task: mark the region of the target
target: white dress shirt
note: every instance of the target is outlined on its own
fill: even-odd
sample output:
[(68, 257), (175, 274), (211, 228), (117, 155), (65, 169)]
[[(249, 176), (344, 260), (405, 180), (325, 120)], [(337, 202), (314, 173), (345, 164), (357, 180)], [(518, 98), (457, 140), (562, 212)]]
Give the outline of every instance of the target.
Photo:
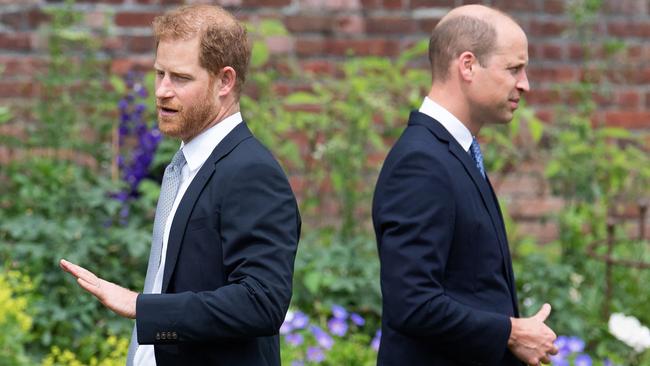
[(473, 140), (471, 132), (463, 123), (447, 110), (426, 96), (418, 112), (420, 112), (429, 116), (440, 122), (461, 146), (468, 153)]
[[(182, 143), (180, 148), (183, 152), (186, 162), (181, 171), (181, 182), (173, 205), (165, 225), (163, 237), (163, 242), (160, 265), (156, 274), (153, 286), (152, 293), (157, 294), (161, 293), (162, 283), (165, 265), (168, 239), (174, 215), (185, 192), (200, 169), (215, 148), (223, 139), (227, 135), (242, 121), (241, 113), (237, 112), (221, 121), (212, 127), (198, 135), (187, 144)], [(156, 364), (153, 345), (139, 345), (134, 356), (134, 366), (156, 366)], [(137, 326), (137, 314), (136, 316), (136, 328)]]

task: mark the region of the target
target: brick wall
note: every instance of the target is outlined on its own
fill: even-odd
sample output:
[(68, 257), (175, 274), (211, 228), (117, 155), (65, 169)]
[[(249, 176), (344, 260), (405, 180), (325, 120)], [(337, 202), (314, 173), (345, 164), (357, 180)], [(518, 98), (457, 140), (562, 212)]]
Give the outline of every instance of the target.
[[(304, 69), (319, 72), (332, 72), (350, 49), (357, 55), (395, 56), (417, 41), (427, 38), (433, 26), (451, 7), (472, 2), (460, 0), (220, 0), (220, 4), (226, 7), (242, 19), (251, 20), (269, 18), (281, 20), (290, 32), (289, 37), (275, 37), (268, 42), (273, 53), (296, 55)], [(612, 81), (610, 92), (600, 97), (596, 121), (637, 131), (650, 131), (650, 2), (646, 0), (604, 0), (605, 13), (597, 21), (593, 43), (597, 56), (602, 42), (613, 37), (621, 38), (628, 46), (623, 55), (617, 58), (608, 71)], [(555, 88), (557, 82), (578, 81), (586, 70), (580, 67), (584, 55), (578, 43), (565, 33), (570, 19), (564, 13), (569, 0), (494, 0), (482, 2), (505, 10), (517, 19), (529, 36), (531, 93), (527, 98), (544, 120), (553, 121), (554, 105), (564, 101)], [(36, 29), (47, 20), (41, 9), (46, 5), (57, 5), (62, 1), (30, 0), (0, 0), (0, 62), (6, 69), (0, 80), (0, 105), (9, 105), (19, 110), (37, 90), (32, 76), (44, 65), (45, 44)], [(89, 30), (110, 24), (111, 36), (104, 42), (104, 53), (110, 58), (112, 72), (123, 73), (133, 68), (149, 68), (152, 63), (152, 40), (149, 26), (153, 17), (171, 7), (186, 2), (179, 0), (78, 0), (75, 6), (86, 14), (85, 23)], [(501, 197), (508, 202), (511, 213), (526, 231), (547, 242), (556, 235), (557, 229), (541, 218), (559, 209), (561, 202), (551, 197), (538, 167), (534, 164), (502, 179), (495, 177)], [(0, 126), (0, 133), (12, 133), (9, 128)]]

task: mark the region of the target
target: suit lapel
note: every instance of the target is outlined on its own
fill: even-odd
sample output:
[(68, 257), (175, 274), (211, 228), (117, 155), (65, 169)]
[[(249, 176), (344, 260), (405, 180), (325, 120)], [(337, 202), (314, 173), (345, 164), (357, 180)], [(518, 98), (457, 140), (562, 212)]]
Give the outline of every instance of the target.
[(459, 160), (477, 188), (482, 199), (484, 205), (488, 211), (493, 228), (496, 233), (503, 262), (505, 276), (508, 283), (513, 289), (512, 276), (512, 271), (509, 264), (510, 258), (507, 242), (503, 228), (503, 223), (498, 204), (491, 187), (488, 179), (484, 179), (477, 168), (474, 161), (468, 152), (464, 150), (448, 131), (438, 122), (432, 118), (420, 112), (412, 112), (409, 124), (419, 124), (424, 126), (428, 129), (439, 139), (448, 143), (450, 153)]
[(225, 156), (233, 150), (239, 143), (248, 138), (252, 137), (252, 134), (244, 122), (242, 122), (229, 133), (215, 148), (192, 181), (183, 196), (175, 213), (169, 235), (166, 255), (166, 259), (162, 287), (162, 293), (166, 293), (175, 266), (190, 216), (197, 201), (206, 184), (214, 173), (216, 164)]

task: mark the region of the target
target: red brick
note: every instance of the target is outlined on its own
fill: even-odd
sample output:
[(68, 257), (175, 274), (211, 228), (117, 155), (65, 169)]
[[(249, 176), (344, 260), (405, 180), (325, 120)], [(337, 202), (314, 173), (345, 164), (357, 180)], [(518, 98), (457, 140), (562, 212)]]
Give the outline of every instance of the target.
[(383, 0), (383, 7), (387, 9), (401, 9), (405, 7), (406, 0)]
[(542, 108), (536, 107), (535, 110), (535, 114), (538, 118), (544, 122), (548, 123), (552, 123), (555, 119), (555, 111), (551, 108)]
[(366, 31), (370, 34), (397, 34), (412, 33), (417, 30), (417, 23), (409, 18), (393, 16), (388, 16), (384, 17), (380, 17), (368, 18), (366, 21)]
[(644, 8), (644, 1), (632, 0), (621, 0), (617, 1), (603, 1), (603, 10), (605, 14), (614, 14), (633, 15), (637, 15), (641, 14), (646, 13), (649, 9)]
[(289, 36), (273, 36), (266, 38), (266, 43), (269, 49), (272, 54), (286, 54), (294, 52), (294, 43), (295, 43), (293, 38)]
[(359, 56), (395, 56), (399, 51), (396, 42), (383, 39), (351, 39), (331, 39), (326, 41), (326, 52), (333, 55), (342, 56), (352, 55)]
[(242, 6), (245, 7), (281, 7), (291, 5), (291, 0), (242, 0)]
[(541, 47), (541, 56), (543, 59), (558, 60), (562, 60), (563, 58), (563, 49), (562, 45), (552, 44), (543, 44)]
[(130, 27), (150, 27), (155, 17), (160, 14), (149, 12), (120, 12), (115, 17), (115, 24), (119, 26)]
[(549, 216), (558, 212), (564, 207), (564, 201), (555, 197), (536, 196), (538, 197), (520, 197), (516, 199), (513, 199), (509, 205), (509, 212), (512, 217), (518, 219), (540, 219), (549, 217)]
[(545, 81), (562, 82), (572, 81), (576, 81), (579, 75), (574, 67), (566, 66), (562, 66), (552, 67), (545, 66), (541, 67), (531, 67), (528, 72), (529, 79), (539, 82)]
[(119, 4), (123, 3), (124, 0), (77, 0), (78, 2), (85, 3), (104, 3), (115, 4)]
[(324, 16), (308, 16), (299, 15), (295, 16), (289, 16), (285, 19), (285, 23), (287, 28), (290, 32), (298, 33), (311, 32), (326, 32), (331, 31), (333, 21), (332, 17)]
[(508, 13), (514, 11), (523, 11), (528, 12), (537, 10), (541, 10), (540, 9), (537, 1), (533, 0), (495, 0), (493, 4), (496, 8), (500, 9)]
[(499, 196), (510, 197), (534, 196), (537, 197), (543, 195), (545, 191), (543, 176), (539, 173), (529, 173), (525, 174), (519, 173), (515, 173), (502, 176), (494, 174), (490, 178), (496, 191), (498, 192)]
[(365, 9), (374, 9), (381, 8), (382, 6), (382, 1), (380, 0), (360, 0), (361, 4), (361, 6)]
[(417, 20), (418, 26), (421, 32), (426, 33), (424, 34), (430, 35), (435, 27), (438, 23), (441, 20), (437, 18), (427, 18), (423, 19)]
[(559, 102), (561, 99), (558, 91), (550, 89), (538, 89), (532, 88), (530, 92), (525, 97), (527, 102), (533, 104), (551, 104)]
[(529, 26), (526, 32), (531, 36), (537, 36), (554, 37), (561, 36), (567, 27), (567, 23), (563, 21), (551, 20), (544, 20), (534, 19), (530, 21)]
[(411, 9), (420, 8), (446, 7), (452, 7), (456, 4), (454, 0), (411, 0), (409, 5)]
[(543, 9), (545, 13), (556, 14), (564, 14), (565, 10), (564, 6), (565, 1), (561, 0), (547, 0), (543, 1)]
[(650, 22), (640, 23), (642, 22), (620, 22), (609, 22), (607, 25), (607, 29), (608, 33), (612, 36), (623, 37), (635, 37), (646, 38), (650, 37)]
[(557, 223), (550, 221), (518, 221), (516, 226), (520, 235), (530, 236), (537, 240), (541, 244), (548, 243), (558, 238), (559, 231)]
[(147, 52), (151, 53), (155, 48), (155, 42), (153, 36), (126, 36), (122, 38), (127, 45), (128, 51), (135, 53), (143, 53)]
[(26, 51), (31, 49), (31, 37), (30, 33), (20, 32), (14, 33), (0, 33), (0, 49), (19, 51)]
[(28, 81), (14, 81), (0, 80), (0, 98), (28, 97), (32, 97), (35, 96), (37, 89), (33, 83)]
[(334, 23), (335, 25), (335, 31), (342, 33), (359, 34), (364, 32), (365, 28), (365, 23), (363, 18), (357, 15), (346, 16), (337, 18)]
[(122, 58), (117, 58), (112, 60), (110, 68), (111, 72), (115, 74), (124, 75), (131, 71), (141, 71), (146, 72), (151, 70), (153, 65), (153, 57), (145, 57), (133, 58), (134, 57), (126, 59)]
[(326, 47), (324, 38), (297, 38), (295, 45), (295, 51), (298, 56), (311, 56), (324, 55)]
[(330, 61), (324, 60), (306, 60), (300, 62), (301, 69), (307, 72), (318, 74), (326, 74), (333, 75), (337, 72), (337, 68), (336, 64)]
[(583, 60), (585, 56), (585, 51), (583, 46), (579, 44), (570, 44), (568, 49), (569, 51), (569, 59), (572, 60)]
[(641, 100), (641, 94), (637, 91), (628, 90), (624, 91), (617, 92), (617, 105), (624, 109), (632, 109), (632, 110), (636, 109), (640, 106)]
[(2, 73), (2, 78), (4, 79), (16, 76), (32, 76), (46, 69), (47, 63), (44, 59), (40, 59), (32, 56), (0, 56), (0, 65), (4, 65), (4, 69)]
[(650, 109), (650, 91), (648, 92), (646, 92), (645, 99), (645, 105), (646, 109)]
[(613, 111), (605, 113), (605, 120), (607, 125), (612, 126), (634, 129), (646, 129), (650, 128), (650, 111)]

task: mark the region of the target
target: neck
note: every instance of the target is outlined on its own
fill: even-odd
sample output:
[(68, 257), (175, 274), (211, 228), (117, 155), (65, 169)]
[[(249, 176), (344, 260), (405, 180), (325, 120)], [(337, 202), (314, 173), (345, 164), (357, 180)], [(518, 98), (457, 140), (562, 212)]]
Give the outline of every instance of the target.
[(427, 96), (432, 100), (447, 110), (457, 118), (471, 132), (473, 136), (477, 136), (481, 128), (481, 125), (472, 121), (466, 98), (459, 88), (449, 83), (434, 83), (432, 86), (430, 91)]

